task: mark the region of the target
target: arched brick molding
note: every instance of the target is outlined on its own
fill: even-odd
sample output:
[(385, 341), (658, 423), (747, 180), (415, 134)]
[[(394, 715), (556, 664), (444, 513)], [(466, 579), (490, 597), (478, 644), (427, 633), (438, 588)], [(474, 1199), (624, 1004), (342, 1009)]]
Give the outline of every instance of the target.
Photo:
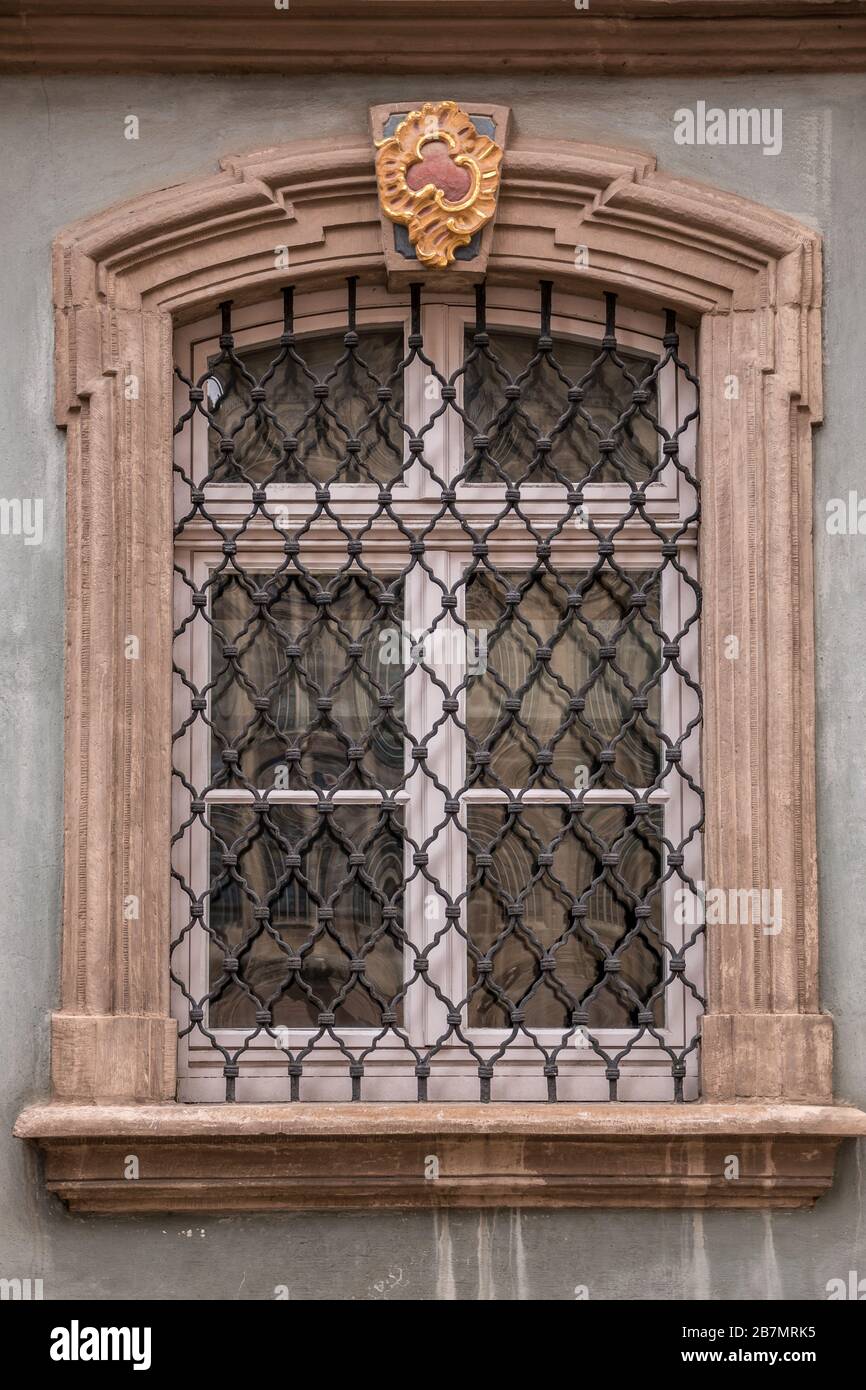
[[(783, 928), (776, 936), (729, 927), (709, 931), (709, 1013), (704, 1021), (701, 1120), (693, 1107), (654, 1107), (655, 1120), (688, 1146), (698, 1132), (735, 1133), (739, 1101), (763, 1104), (762, 1135), (807, 1131), (818, 1137), (824, 1186), (841, 1133), (863, 1132), (866, 1116), (832, 1108), (832, 1022), (818, 1007), (811, 528), (811, 428), (821, 417), (821, 242), (812, 229), (735, 196), (660, 174), (645, 154), (581, 144), (516, 142), (508, 151), (488, 275), (524, 284), (543, 276), (563, 288), (613, 289), (636, 306), (671, 307), (700, 328), (703, 619), (702, 678), (706, 702), (707, 882), (726, 886), (782, 888)], [(62, 1006), (51, 1022), (55, 1104), (23, 1116), (18, 1131), (49, 1142), (83, 1132), (62, 1101), (140, 1108), (174, 1099), (175, 1027), (168, 1009), (168, 882), (171, 599), (171, 383), (173, 326), (203, 316), (220, 298), (242, 303), (270, 295), (290, 274), (274, 268), (274, 246), (289, 246), (292, 283), (306, 287), (351, 274), (380, 276), (384, 265), (371, 149), (357, 140), (284, 146), (221, 161), (221, 173), (125, 203), (66, 229), (55, 242), (57, 421), (68, 433), (66, 833)], [(618, 1105), (596, 1123), (636, 1137), (648, 1108)], [(221, 1132), (220, 1107), (197, 1107), (185, 1125)], [(740, 660), (722, 659), (727, 634), (740, 637)], [(126, 921), (122, 903), (131, 894), (140, 899), (139, 919)], [(140, 659), (125, 659), (124, 636), (140, 636)], [(575, 246), (587, 246), (589, 269), (575, 269)]]

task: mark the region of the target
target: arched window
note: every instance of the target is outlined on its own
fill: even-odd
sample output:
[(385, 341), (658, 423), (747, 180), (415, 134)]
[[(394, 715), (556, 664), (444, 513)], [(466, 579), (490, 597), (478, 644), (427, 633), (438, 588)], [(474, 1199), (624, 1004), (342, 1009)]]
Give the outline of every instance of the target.
[(244, 307), (180, 331), (177, 344), (174, 942), (175, 1010), (181, 1037), (179, 1099), (680, 1099), (697, 1095), (697, 1014), (703, 1000), (698, 654), (695, 335), (670, 315), (630, 312), (608, 299), (488, 286), (467, 297), (364, 285)]
[[(225, 159), (220, 174), (134, 200), (67, 228), (55, 242), (57, 421), (67, 432), (67, 679), (62, 1003), (52, 1018), (52, 1100), (22, 1113), (15, 1131), (45, 1148), (47, 1184), (79, 1210), (252, 1209), (277, 1205), (808, 1204), (830, 1184), (839, 1139), (865, 1131), (861, 1112), (832, 1103), (832, 1020), (820, 1011), (815, 857), (810, 428), (821, 418), (820, 238), (791, 219), (719, 191), (667, 178), (644, 153), (516, 140), (507, 150), (495, 224), (483, 229), (487, 294), (456, 279), (405, 291), (383, 241), (371, 146), (358, 137)], [(706, 964), (701, 966), (700, 881), (707, 885)], [(124, 1157), (140, 1156), (140, 1178), (124, 1181)], [(741, 1159), (736, 1183), (724, 1175), (730, 1153)]]

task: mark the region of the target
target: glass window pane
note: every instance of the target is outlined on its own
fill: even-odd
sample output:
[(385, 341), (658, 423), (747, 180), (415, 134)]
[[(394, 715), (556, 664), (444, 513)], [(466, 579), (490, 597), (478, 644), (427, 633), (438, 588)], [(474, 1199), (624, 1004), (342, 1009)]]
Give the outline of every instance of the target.
[[(237, 772), (256, 788), (346, 790), (394, 788), (403, 775), (403, 742), (399, 727), (403, 709), (403, 663), (392, 659), (401, 647), (394, 637), (402, 628), (402, 601), (382, 611), (377, 596), (381, 589), (362, 576), (343, 576), (338, 580), (320, 575), (314, 581), (294, 572), (285, 574), (232, 574), (218, 578), (213, 589), (211, 652), (212, 777), (219, 787), (244, 785), (226, 767), (221, 755), (226, 746), (238, 750)], [(327, 586), (336, 596), (326, 612), (314, 601), (315, 592)], [(269, 605), (254, 604), (251, 596), (258, 591), (275, 595)], [(353, 656), (348, 649), (357, 643), (361, 654)], [(257, 707), (256, 700), (270, 700), (266, 708)]]
[[(527, 583), (527, 574), (477, 571), (466, 585), (466, 621), (481, 659), (471, 663), (467, 697), (470, 769), (475, 741), (493, 754), (471, 786), (519, 788), (530, 783), (534, 755), (540, 747), (552, 750), (552, 762), (534, 775), (533, 787), (587, 786), (613, 788), (650, 786), (660, 769), (661, 741), (651, 725), (660, 719), (660, 681), (656, 674), (661, 667), (660, 641), (651, 624), (660, 622), (659, 580), (655, 571), (628, 571), (630, 584), (605, 568), (589, 582), (589, 572), (559, 571), (555, 577), (545, 572)], [(599, 763), (599, 753), (614, 739), (614, 763)], [(645, 711), (634, 711), (631, 702), (637, 691), (649, 701)], [(540, 663), (535, 656), (538, 646), (550, 646), (551, 660)], [(646, 595), (644, 607), (631, 608), (631, 595), (638, 591)], [(615, 659), (600, 658), (601, 647), (615, 645)], [(523, 594), (518, 605), (505, 602), (509, 589)], [(583, 595), (579, 607), (569, 606), (569, 594)], [(506, 701), (520, 698), (519, 710), (506, 709)], [(574, 708), (572, 702), (583, 700), (583, 708)]]
[[(403, 845), (400, 813), (385, 816), (375, 807), (341, 806), (325, 817), (312, 808), (274, 803), (265, 822), (247, 808), (211, 806), (210, 903), (210, 1027), (254, 1027), (256, 1009), (271, 1008), (273, 1024), (305, 1028), (316, 1024), (319, 1012), (335, 1012), (335, 1027), (379, 1027), (384, 1008), (394, 1007), (400, 1022), (402, 1005), (397, 999), (403, 979), (402, 920)], [(224, 852), (238, 856), (235, 866), (224, 867)], [(239, 963), (236, 971), (224, 969), (226, 954)], [(352, 959), (365, 961), (363, 973), (350, 970)], [(364, 854), (364, 865), (348, 864), (352, 854)], [(269, 919), (256, 918), (255, 908), (270, 908)], [(286, 855), (300, 857), (299, 867), (287, 865)]]
[[(404, 456), (400, 418), (403, 414), (403, 376), (399, 368), (403, 353), (403, 329), (360, 329), (360, 345), (350, 354), (345, 347), (342, 334), (328, 334), (299, 339), (294, 350), (274, 345), (236, 352), (243, 366), (213, 358), (209, 364), (215, 382), (209, 391), (209, 410), (214, 423), (208, 430), (208, 464), (214, 482), (338, 483), (398, 481)], [(234, 440), (234, 466), (220, 453), (221, 440)], [(264, 403), (254, 403), (249, 392), (261, 383), (267, 393)], [(314, 391), (319, 382), (328, 386), (327, 399), (319, 399)], [(392, 389), (390, 401), (378, 398), (379, 385)], [(346, 451), (349, 439), (358, 441), (358, 451)]]
[[(645, 483), (660, 456), (660, 438), (652, 422), (659, 417), (655, 382), (648, 383), (649, 399), (638, 409), (631, 397), (636, 382), (643, 382), (656, 364), (651, 358), (619, 349), (618, 356), (625, 362), (634, 382), (606, 354), (585, 381), (601, 351), (598, 345), (557, 337), (552, 354), (538, 354), (537, 335), (494, 327), (489, 330), (490, 349), (474, 349), (471, 330), (467, 330), (465, 344), (464, 409), (472, 424), (465, 426), (466, 483), (520, 482), (543, 483)], [(614, 436), (618, 447), (604, 459), (597, 451), (598, 438)], [(491, 440), (485, 456), (475, 450), (472, 438), (480, 433)], [(537, 438), (552, 437), (552, 449), (534, 458)], [(520, 400), (506, 400), (503, 389), (513, 382), (521, 388)], [(569, 401), (569, 387), (581, 385), (584, 392), (581, 402)], [(596, 431), (590, 427), (585, 414), (591, 416)]]
[[(575, 1009), (587, 1009), (589, 1030), (635, 1026), (639, 1008), (646, 1007), (663, 978), (662, 909), (660, 890), (662, 811), (638, 816), (625, 806), (586, 807), (573, 818), (565, 807), (545, 806), (523, 810), (516, 825), (501, 805), (468, 807), (469, 853), (470, 1027), (509, 1027), (511, 1008), (523, 1008), (527, 1027), (570, 1028)], [(600, 855), (615, 849), (621, 854), (617, 867), (603, 866)], [(613, 973), (605, 972), (604, 959), (615, 950), (621, 968)], [(475, 966), (480, 955), (493, 962), (493, 973), (479, 973)], [(661, 999), (652, 1003), (657, 1027), (664, 1017)], [(492, 854), (493, 866), (477, 866), (476, 854)], [(635, 908), (648, 901), (652, 916), (637, 917)], [(539, 968), (545, 953), (555, 958), (552, 971)], [(539, 854), (553, 853), (553, 864), (539, 864)]]

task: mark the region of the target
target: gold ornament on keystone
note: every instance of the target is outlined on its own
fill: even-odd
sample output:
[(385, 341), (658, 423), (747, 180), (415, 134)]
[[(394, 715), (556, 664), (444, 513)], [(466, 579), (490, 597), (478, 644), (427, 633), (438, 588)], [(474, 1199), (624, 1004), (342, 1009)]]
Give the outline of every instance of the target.
[(442, 270), (453, 263), (457, 249), (468, 244), (495, 215), (503, 149), (490, 137), (479, 133), (469, 115), (453, 101), (429, 102), (403, 119), (393, 135), (377, 141), (376, 171), (381, 204), (386, 217), (406, 226), (419, 263)]

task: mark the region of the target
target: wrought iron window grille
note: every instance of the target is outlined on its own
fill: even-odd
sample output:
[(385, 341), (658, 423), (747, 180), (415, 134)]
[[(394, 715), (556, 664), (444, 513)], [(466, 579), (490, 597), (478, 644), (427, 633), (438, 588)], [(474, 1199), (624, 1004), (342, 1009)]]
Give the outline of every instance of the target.
[[(456, 370), (444, 372), (424, 347), (421, 285), (412, 286), (408, 333), (359, 323), (356, 279), (350, 279), (341, 341), (295, 335), (293, 289), (283, 290), (283, 331), (272, 347), (238, 348), (229, 303), (222, 304), (218, 349), (199, 376), (175, 368), (182, 405), (174, 435), (207, 429), (206, 463), (193, 467), (181, 450), (175, 463), (176, 581), (172, 979), (181, 1035), (218, 1058), (228, 1102), (262, 1053), (285, 1079), (285, 1099), (304, 1100), (317, 1077), (353, 1098), (470, 1099), (526, 1098), (583, 1098), (586, 1077), (601, 1078), (614, 1101), (631, 1062), (651, 1057), (671, 1099), (683, 1100), (699, 1042), (703, 920), (678, 910), (686, 895), (698, 903), (703, 805), (699, 776), (701, 697), (697, 674), (699, 484), (692, 460), (698, 415), (698, 379), (683, 356), (672, 311), (655, 360), (623, 350), (617, 338), (616, 295), (607, 294), (600, 342), (572, 342), (552, 330), (552, 284), (541, 283), (536, 334), (505, 332), (488, 323), (485, 286), (476, 287), (475, 320)], [(654, 499), (671, 484), (682, 504), (662, 516)], [(676, 413), (664, 423), (662, 385)], [(608, 499), (598, 511), (590, 499), (602, 486)], [(447, 424), (449, 448), (433, 448)]]

